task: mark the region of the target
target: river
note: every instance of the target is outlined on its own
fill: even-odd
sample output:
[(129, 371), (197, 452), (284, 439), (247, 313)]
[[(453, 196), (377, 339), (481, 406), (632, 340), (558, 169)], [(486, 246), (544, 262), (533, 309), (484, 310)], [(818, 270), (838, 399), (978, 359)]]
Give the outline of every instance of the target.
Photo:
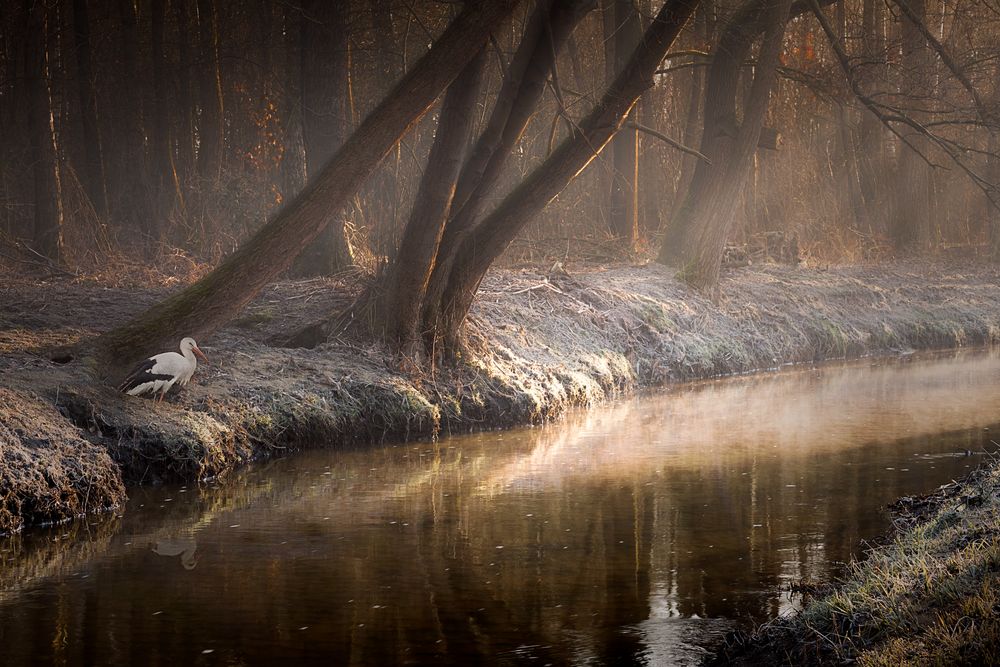
[(573, 414), (556, 424), (354, 451), (313, 450), (242, 470), (217, 483), (134, 489), (124, 511), (0, 540), (0, 664), (128, 665), (405, 664), (660, 665), (696, 663), (729, 629), (790, 612), (801, 602), (789, 585), (830, 580), (890, 525), (884, 506), (900, 496), (928, 492), (979, 465), (1000, 427), (1000, 354), (980, 351), (809, 367), (691, 384)]

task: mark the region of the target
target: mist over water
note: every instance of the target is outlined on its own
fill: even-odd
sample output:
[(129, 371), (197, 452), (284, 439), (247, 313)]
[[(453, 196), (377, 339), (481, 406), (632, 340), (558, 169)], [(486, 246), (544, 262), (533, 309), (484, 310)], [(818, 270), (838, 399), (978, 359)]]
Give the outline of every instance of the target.
[(838, 575), (866, 541), (889, 529), (883, 506), (902, 495), (929, 491), (977, 465), (1000, 421), (1000, 355), (978, 352), (810, 368), (673, 387), (666, 392), (575, 414), (558, 424), (501, 433), (486, 433), (363, 451), (310, 451), (245, 470), (215, 485), (135, 489), (123, 515), (92, 518), (0, 542), (0, 644), (5, 664), (274, 664), (280, 661), (323, 664), (506, 664), (689, 664), (733, 624), (763, 621), (799, 604), (786, 590), (791, 582), (825, 580)]

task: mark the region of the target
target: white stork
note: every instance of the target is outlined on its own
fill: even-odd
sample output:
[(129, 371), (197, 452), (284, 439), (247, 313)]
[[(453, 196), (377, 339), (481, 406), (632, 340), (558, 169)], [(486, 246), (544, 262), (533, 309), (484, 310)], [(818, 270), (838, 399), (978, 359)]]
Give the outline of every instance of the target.
[(173, 385), (184, 386), (189, 382), (197, 366), (196, 354), (207, 364), (208, 360), (191, 337), (185, 337), (180, 343), (181, 354), (174, 352), (161, 353), (146, 359), (136, 365), (119, 386), (119, 390), (133, 396), (149, 393), (155, 394), (159, 392), (160, 402)]

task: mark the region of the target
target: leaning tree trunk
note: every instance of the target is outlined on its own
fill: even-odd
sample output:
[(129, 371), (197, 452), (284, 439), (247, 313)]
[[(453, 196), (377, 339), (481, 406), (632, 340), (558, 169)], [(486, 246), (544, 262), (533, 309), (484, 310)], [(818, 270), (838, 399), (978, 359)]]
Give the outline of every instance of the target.
[(379, 104), (303, 191), (216, 269), (200, 281), (142, 313), (128, 323), (98, 338), (95, 352), (107, 362), (110, 375), (117, 375), (127, 363), (146, 354), (174, 346), (181, 336), (204, 337), (227, 323), (272, 279), (287, 268), (297, 256), (344, 207), (384, 157), (484, 45), (492, 31), (514, 11), (517, 0), (497, 0), (487, 3), (469, 3), (428, 51)]
[[(721, 37), (715, 52), (706, 87), (704, 128), (701, 150), (711, 162), (700, 161), (676, 222), (670, 227), (657, 261), (679, 268), (681, 277), (695, 287), (710, 290), (716, 287), (720, 273), (722, 253), (757, 144), (781, 52), (783, 35), (791, 4), (791, 0), (750, 0), (739, 11)], [(735, 98), (739, 71), (762, 27), (765, 34), (741, 124), (737, 119)]]
[(574, 133), (566, 139), (487, 216), (475, 228), (455, 253), (449, 278), (436, 311), (439, 315), (436, 321), (425, 321), (424, 327), (434, 335), (430, 345), (445, 352), (456, 350), (460, 330), (472, 304), (476, 291), (487, 270), (507, 248), (524, 226), (554, 198), (596, 157), (617, 131), (642, 94), (653, 85), (654, 72), (700, 0), (668, 0), (661, 9), (625, 67), (616, 77), (593, 110), (578, 125)]

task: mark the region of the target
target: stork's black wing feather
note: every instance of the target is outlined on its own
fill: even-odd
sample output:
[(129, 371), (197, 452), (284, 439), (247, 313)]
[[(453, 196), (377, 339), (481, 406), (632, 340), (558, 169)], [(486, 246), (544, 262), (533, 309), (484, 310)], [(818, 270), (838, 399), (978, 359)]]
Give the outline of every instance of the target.
[(119, 391), (126, 392), (144, 383), (159, 380), (170, 380), (172, 376), (164, 374), (155, 374), (151, 371), (157, 362), (152, 358), (148, 358), (135, 366), (131, 372), (127, 375), (118, 387)]

